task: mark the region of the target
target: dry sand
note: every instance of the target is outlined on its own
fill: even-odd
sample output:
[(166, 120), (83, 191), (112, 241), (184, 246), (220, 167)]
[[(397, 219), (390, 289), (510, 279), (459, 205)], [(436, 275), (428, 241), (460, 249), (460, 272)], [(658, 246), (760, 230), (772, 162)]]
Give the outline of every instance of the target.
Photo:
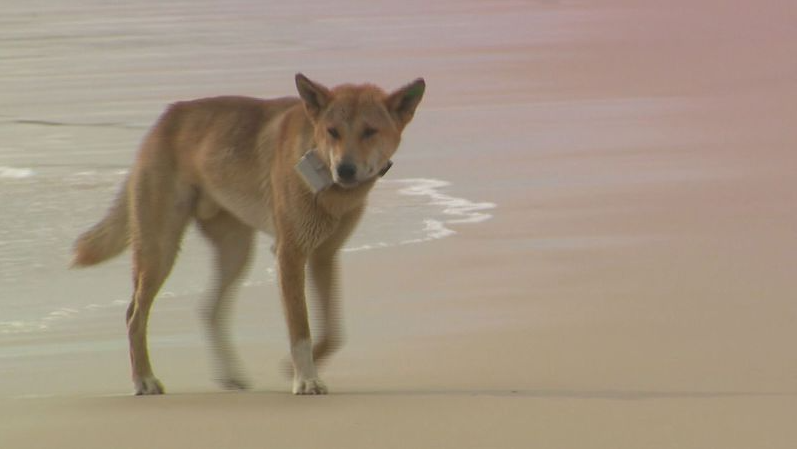
[[(431, 175), (454, 182), (452, 190), (468, 198), (497, 202), (493, 220), (457, 227), (458, 235), (429, 243), (344, 255), (348, 344), (323, 373), (333, 394), (315, 398), (292, 397), (275, 369), (285, 347), (242, 345), (257, 389), (246, 393), (222, 393), (208, 384), (203, 351), (198, 347), (154, 347), (155, 365), (170, 394), (153, 398), (128, 397), (126, 355), (118, 348), (53, 358), (23, 370), (4, 369), (4, 390), (47, 384), (53, 398), (0, 398), (0, 446), (205, 447), (506, 447), (746, 447), (797, 446), (797, 390), (795, 257), (797, 253), (795, 196), (797, 91), (797, 6), (792, 2), (736, 1), (467, 4), (490, 22), (489, 8), (549, 8), (573, 19), (549, 42), (527, 44), (524, 39), (535, 32), (517, 28), (502, 48), (455, 48), (428, 67), (429, 94), (406, 138), (405, 175)], [(166, 309), (154, 318), (153, 329), (188, 326)], [(106, 333), (121, 333), (121, 318), (111, 318)], [(270, 326), (282, 320), (276, 316), (261, 319)]]

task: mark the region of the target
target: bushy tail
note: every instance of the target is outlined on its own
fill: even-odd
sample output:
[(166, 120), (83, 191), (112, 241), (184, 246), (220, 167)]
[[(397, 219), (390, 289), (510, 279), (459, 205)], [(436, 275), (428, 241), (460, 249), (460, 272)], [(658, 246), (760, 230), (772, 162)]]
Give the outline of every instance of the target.
[(113, 204), (104, 218), (90, 229), (78, 237), (73, 246), (74, 257), (72, 263), (72, 267), (83, 267), (98, 264), (115, 256), (122, 252), (129, 244), (129, 228), (128, 221), (129, 217), (128, 206), (129, 202), (128, 197), (128, 179), (124, 183)]

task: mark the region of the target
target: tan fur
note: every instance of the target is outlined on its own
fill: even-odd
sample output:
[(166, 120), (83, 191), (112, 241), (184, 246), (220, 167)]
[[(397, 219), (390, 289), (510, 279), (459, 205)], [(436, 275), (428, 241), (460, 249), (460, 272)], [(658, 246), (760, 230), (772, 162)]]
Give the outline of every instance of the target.
[[(137, 394), (161, 394), (164, 389), (152, 371), (147, 350), (147, 321), (152, 302), (171, 269), (186, 225), (194, 219), (215, 249), (217, 274), (204, 315), (221, 383), (228, 388), (245, 388), (247, 383), (242, 379), (225, 326), (231, 295), (249, 260), (255, 230), (274, 236), (280, 288), (289, 332), (296, 394), (326, 394), (326, 388), (317, 376), (315, 364), (340, 346), (336, 291), (338, 280), (337, 252), (355, 227), (364, 210), (366, 197), (379, 173), (397, 149), (402, 132), (422, 97), (425, 85), (421, 78), (389, 95), (373, 85), (344, 85), (331, 90), (297, 73), (296, 82), (300, 97), (265, 100), (243, 97), (221, 97), (174, 103), (160, 118), (145, 138), (130, 176), (106, 217), (75, 242), (75, 266), (93, 265), (118, 254), (130, 243), (133, 254), (134, 295), (127, 312), (133, 382)], [(304, 153), (313, 148), (328, 165), (336, 184), (314, 196), (293, 168)], [(304, 290), (306, 266), (317, 293), (323, 326), (310, 354), (310, 336)], [(342, 163), (357, 167), (354, 179), (341, 179), (336, 168)]]

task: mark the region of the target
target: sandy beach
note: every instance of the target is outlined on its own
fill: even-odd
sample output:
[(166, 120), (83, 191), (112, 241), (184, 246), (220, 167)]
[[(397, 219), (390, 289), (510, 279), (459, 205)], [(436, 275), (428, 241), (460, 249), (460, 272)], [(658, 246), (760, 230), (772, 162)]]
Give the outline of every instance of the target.
[[(168, 395), (144, 398), (131, 396), (122, 304), (113, 304), (129, 281), (129, 254), (106, 267), (73, 273), (52, 268), (53, 300), (22, 282), (0, 277), (0, 322), (10, 326), (0, 337), (0, 447), (797, 447), (797, 337), (794, 269), (797, 258), (797, 137), (792, 120), (797, 116), (797, 5), (788, 1), (609, 1), (342, 3), (339, 9), (247, 3), (142, 4), (97, 12), (81, 2), (65, 8), (18, 2), (0, 22), (0, 29), (30, 30), (25, 39), (0, 31), (16, 58), (0, 67), (0, 96), (12, 106), (2, 113), (0, 129), (16, 140), (0, 147), (0, 189), (12, 189), (28, 172), (47, 174), (79, 158), (109, 177), (90, 185), (97, 204), (65, 220), (63, 227), (91, 225), (109, 203), (119, 175), (148, 126), (170, 100), (221, 94), (276, 96), (292, 93), (293, 74), (298, 71), (330, 84), (368, 80), (391, 89), (422, 75), (429, 88), (377, 199), (442, 223), (448, 231), (412, 244), (401, 228), (382, 237), (392, 219), (378, 204), (356, 245), (369, 248), (342, 254), (346, 345), (321, 372), (332, 394), (319, 397), (295, 397), (278, 367), (289, 349), (276, 288), (266, 272), (270, 265), (267, 238), (237, 307), (238, 341), (254, 390), (228, 393), (213, 385), (196, 312), (201, 296), (205, 250), (186, 250), (178, 262), (173, 298), (158, 299), (150, 327), (152, 360)], [(395, 194), (389, 179), (446, 181), (426, 197)], [(36, 48), (57, 41), (58, 58), (38, 59)], [(25, 243), (11, 242), (3, 250), (26, 262)], [(58, 303), (59, 320), (31, 321)], [(51, 245), (68, 250), (70, 228)], [(80, 183), (52, 190), (78, 196)]]

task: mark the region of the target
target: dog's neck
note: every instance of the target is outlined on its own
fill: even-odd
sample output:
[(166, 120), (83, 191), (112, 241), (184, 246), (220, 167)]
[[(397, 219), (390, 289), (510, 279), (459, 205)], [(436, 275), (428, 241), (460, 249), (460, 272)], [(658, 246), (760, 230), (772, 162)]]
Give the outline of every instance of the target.
[(342, 217), (350, 212), (360, 208), (365, 204), (368, 194), (375, 184), (378, 178), (378, 176), (365, 181), (354, 187), (348, 188), (341, 187), (340, 185), (334, 184), (314, 195), (314, 201), (317, 207), (321, 208), (327, 213), (334, 217)]
[(306, 186), (315, 206), (321, 208), (327, 213), (335, 217), (340, 217), (353, 210), (363, 206), (368, 193), (378, 179), (385, 175), (392, 165), (392, 161), (388, 161), (384, 167), (377, 174), (353, 187), (345, 187), (333, 182), (328, 165), (316, 154), (316, 146), (306, 151), (295, 167), (296, 173)]

